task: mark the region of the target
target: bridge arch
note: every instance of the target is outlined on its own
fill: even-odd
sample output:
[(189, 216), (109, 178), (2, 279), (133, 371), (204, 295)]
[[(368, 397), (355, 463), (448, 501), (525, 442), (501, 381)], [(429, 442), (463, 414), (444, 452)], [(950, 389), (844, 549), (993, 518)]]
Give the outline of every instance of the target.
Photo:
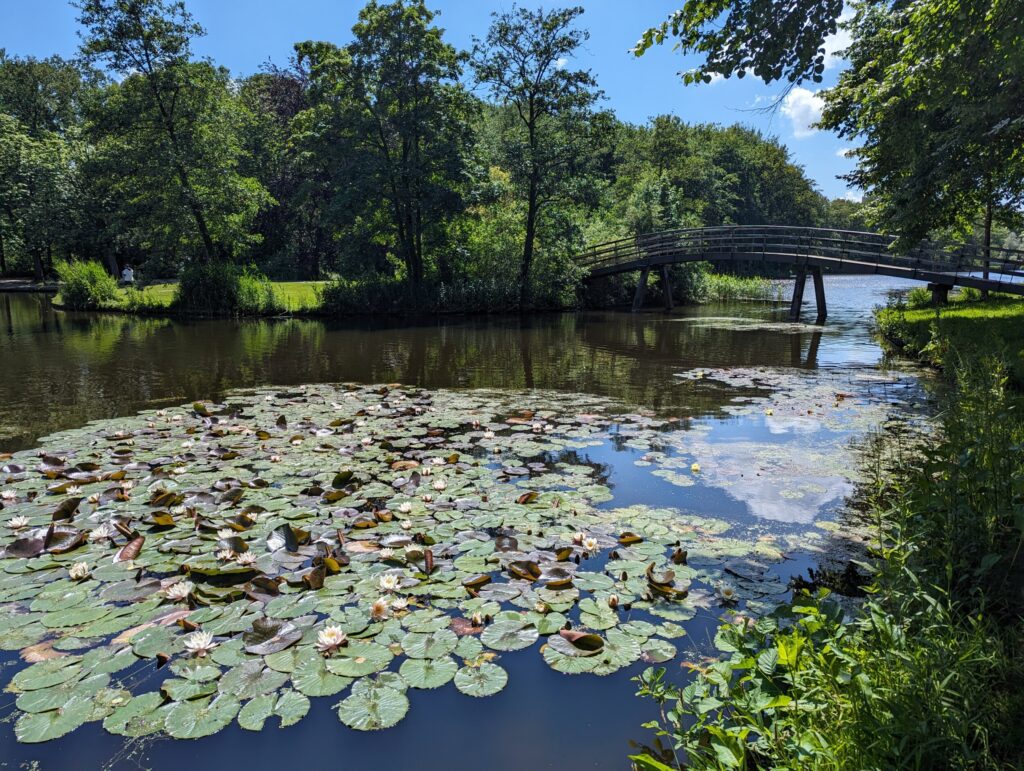
[(794, 265), (798, 274), (789, 316), (797, 321), (808, 273), (814, 281), (819, 323), (824, 323), (826, 313), (822, 269), (836, 272), (884, 275), (926, 282), (932, 290), (934, 299), (941, 301), (955, 285), (1024, 296), (1024, 251), (995, 248), (987, 249), (978, 244), (942, 245), (927, 241), (904, 253), (894, 250), (894, 237), (873, 233), (809, 227), (773, 226), (723, 226), (669, 230), (610, 242), (591, 247), (580, 255), (579, 262), (586, 270), (585, 281), (639, 270), (643, 279), (638, 285), (634, 311), (642, 305), (646, 280), (651, 270), (659, 270), (671, 309), (671, 294), (667, 266), (692, 261), (729, 262), (767, 262)]

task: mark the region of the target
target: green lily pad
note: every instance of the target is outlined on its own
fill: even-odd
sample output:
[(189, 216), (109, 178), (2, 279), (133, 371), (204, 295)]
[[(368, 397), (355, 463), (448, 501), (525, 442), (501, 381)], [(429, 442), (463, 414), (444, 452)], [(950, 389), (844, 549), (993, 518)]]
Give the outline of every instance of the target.
[(181, 739), (195, 739), (214, 734), (226, 727), (234, 720), (240, 709), (240, 702), (233, 696), (222, 694), (213, 699), (207, 698), (176, 703), (167, 710), (165, 721), (165, 729), (170, 736)]
[(367, 731), (389, 728), (397, 724), (408, 712), (409, 702), (404, 693), (389, 687), (380, 687), (367, 691), (355, 692), (340, 703), (338, 709), (339, 720), (346, 725), (356, 730)]
[(402, 677), (411, 687), (419, 689), (431, 689), (440, 687), (452, 680), (458, 669), (458, 665), (448, 656), (437, 658), (408, 659), (400, 666), (399, 673)]
[(477, 667), (466, 666), (459, 669), (454, 678), (456, 688), (461, 692), (469, 696), (478, 697), (490, 696), (499, 692), (506, 686), (508, 679), (508, 674), (502, 667), (485, 661)]
[(20, 743), (37, 743), (52, 740), (68, 734), (90, 719), (93, 709), (91, 695), (73, 695), (61, 707), (49, 711), (23, 714), (17, 721), (14, 728), (15, 735)]

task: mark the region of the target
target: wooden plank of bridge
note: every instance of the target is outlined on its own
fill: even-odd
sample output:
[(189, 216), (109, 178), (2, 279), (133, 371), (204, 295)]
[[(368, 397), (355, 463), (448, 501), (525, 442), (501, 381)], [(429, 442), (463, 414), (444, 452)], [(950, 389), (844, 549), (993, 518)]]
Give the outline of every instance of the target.
[(649, 272), (649, 268), (643, 267), (641, 272), (635, 293), (632, 308), (632, 312), (637, 312), (642, 309), (645, 297)]
[(791, 301), (789, 315), (789, 321), (794, 322), (799, 321), (801, 313), (801, 309), (807, 274), (806, 268), (801, 266), (798, 269)]

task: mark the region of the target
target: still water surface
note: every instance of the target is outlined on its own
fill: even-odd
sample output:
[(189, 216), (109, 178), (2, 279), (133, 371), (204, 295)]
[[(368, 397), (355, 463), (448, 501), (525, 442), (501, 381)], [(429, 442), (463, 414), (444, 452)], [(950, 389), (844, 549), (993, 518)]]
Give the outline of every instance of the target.
[[(831, 277), (826, 281), (830, 316), (825, 328), (785, 323), (784, 306), (744, 304), (684, 308), (672, 315), (607, 312), (544, 315), (527, 318), (473, 318), (423, 322), (185, 321), (55, 312), (40, 295), (0, 295), (0, 452), (30, 448), (49, 432), (156, 407), (219, 397), (235, 388), (320, 382), (400, 382), (430, 388), (551, 389), (611, 396), (635, 408), (683, 418), (692, 438), (688, 450), (706, 469), (699, 484), (683, 488), (645, 472), (642, 451), (612, 444), (588, 452), (590, 462), (604, 465), (617, 507), (639, 504), (674, 507), (728, 520), (751, 532), (798, 533), (819, 519), (835, 518), (855, 488), (856, 450), (883, 420), (927, 408), (916, 376), (884, 369), (870, 330), (871, 309), (907, 283), (878, 277)], [(427, 769), (626, 768), (630, 739), (648, 739), (638, 725), (654, 716), (653, 706), (635, 699), (632, 678), (647, 665), (639, 663), (608, 677), (558, 675), (534, 651), (502, 656), (510, 685), (496, 697), (470, 700), (450, 686), (434, 691), (410, 691), (410, 715), (394, 729), (365, 735), (343, 727), (330, 707), (341, 697), (315, 700), (310, 715), (293, 727), (248, 734), (235, 726), (199, 742), (160, 740), (127, 745), (93, 722), (50, 745), (17, 745), (8, 720), (0, 725), (0, 764), (11, 768), (35, 760), (44, 769), (114, 767), (279, 769), (293, 764)], [(668, 665), (679, 673), (678, 661), (706, 653), (720, 610), (711, 608), (686, 625), (688, 636), (677, 642), (681, 655)], [(837, 427), (818, 418), (823, 402), (842, 397), (864, 403), (864, 419)], [(817, 563), (816, 558), (798, 553), (774, 570), (783, 581)], [(3, 654), (0, 688), (14, 671), (12, 654)], [(1, 694), (0, 718), (11, 713), (13, 697)]]

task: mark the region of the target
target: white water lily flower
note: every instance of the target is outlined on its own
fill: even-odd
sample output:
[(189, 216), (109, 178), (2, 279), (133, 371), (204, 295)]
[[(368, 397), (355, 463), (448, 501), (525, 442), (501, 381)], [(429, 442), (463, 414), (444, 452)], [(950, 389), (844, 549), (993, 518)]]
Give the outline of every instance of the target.
[(216, 535), (220, 539), (225, 539), (234, 537), (235, 531), (229, 528), (222, 528), (217, 531)]
[(582, 544), (585, 537), (585, 534), (582, 532), (577, 532), (572, 535), (572, 542), (577, 545)]
[(543, 430), (543, 424), (541, 423), (533, 423), (531, 427), (533, 431), (533, 432), (537, 433)]
[(14, 501), (17, 497), (17, 492), (13, 489), (4, 489), (0, 494), (0, 499), (7, 501)]
[(371, 445), (374, 441), (372, 437), (366, 436), (368, 437), (364, 437), (360, 440), (362, 445), (366, 446)]
[(447, 482), (443, 478), (439, 478), (433, 482), (432, 486), (434, 490), (439, 492), (445, 490), (447, 486)]
[(429, 460), (433, 465), (442, 466), (446, 465), (446, 460), (441, 457), (433, 457)]
[(291, 441), (291, 445), (297, 447), (297, 446), (301, 446), (303, 440), (299, 439), (294, 439)]
[(409, 502), (403, 502), (398, 506), (398, 510), (400, 513), (407, 514), (412, 511), (412, 504)]
[(731, 603), (738, 600), (738, 595), (735, 586), (727, 582), (721, 582), (715, 589), (716, 596), (724, 603)]
[(91, 570), (87, 562), (79, 562), (73, 564), (69, 569), (69, 577), (75, 581), (81, 581), (87, 579), (91, 574)]
[(372, 603), (370, 610), (372, 621), (380, 621), (385, 620), (389, 617), (390, 604), (387, 598), (383, 597), (380, 597)]
[(236, 554), (235, 560), (239, 565), (246, 566), (254, 565), (257, 561), (257, 555), (251, 552), (247, 551), (237, 555)]
[(346, 633), (338, 626), (330, 624), (318, 632), (316, 647), (321, 653), (328, 654), (347, 644), (348, 640)]
[(186, 440), (181, 442), (180, 446), (185, 449), (188, 449), (192, 447), (194, 443), (192, 440)]
[(582, 545), (586, 551), (591, 552), (597, 550), (598, 546), (598, 542), (594, 537), (583, 538)]
[(392, 593), (399, 589), (401, 586), (401, 577), (394, 574), (386, 574), (379, 577), (379, 586), (382, 591)]
[(390, 548), (385, 547), (380, 549), (378, 554), (381, 560), (388, 560), (393, 558), (394, 554), (394, 550)]
[(218, 560), (227, 561), (232, 561), (235, 557), (235, 552), (230, 549), (224, 549), (216, 552), (215, 556)]
[(403, 520), (400, 524), (401, 529), (407, 531), (412, 529), (413, 523), (409, 520)]
[(184, 641), (184, 646), (187, 651), (194, 656), (200, 657), (204, 657), (213, 650), (217, 646), (211, 633), (197, 630), (186, 637)]
[(391, 602), (391, 606), (392, 610), (399, 612), (406, 610), (408, 606), (409, 602), (408, 598), (404, 597), (395, 597)]
[(483, 433), (483, 438), (486, 439), (494, 439), (495, 437), (495, 432), (493, 431), (488, 430)]
[(195, 584), (187, 580), (183, 580), (171, 585), (164, 590), (164, 594), (167, 599), (174, 601), (179, 601), (186, 600), (192, 593), (195, 589)]
[(546, 614), (550, 609), (546, 602), (541, 601), (537, 601), (534, 606), (534, 610), (538, 613), (542, 614)]
[(113, 535), (115, 531), (111, 526), (106, 523), (102, 523), (91, 531), (88, 536), (88, 540), (93, 543), (97, 543), (101, 541), (110, 539)]
[(422, 496), (422, 500), (427, 503), (429, 503), (433, 501), (433, 496), (430, 494), (425, 494)]
[(270, 456), (269, 460), (273, 463), (277, 463), (281, 461), (281, 456), (276, 454), (274, 454)]
[(65, 494), (70, 495), (76, 495), (81, 492), (81, 488), (76, 485), (70, 485), (65, 489)]
[(18, 515), (8, 521), (7, 526), (13, 530), (19, 530), (29, 526), (29, 519), (25, 516)]

